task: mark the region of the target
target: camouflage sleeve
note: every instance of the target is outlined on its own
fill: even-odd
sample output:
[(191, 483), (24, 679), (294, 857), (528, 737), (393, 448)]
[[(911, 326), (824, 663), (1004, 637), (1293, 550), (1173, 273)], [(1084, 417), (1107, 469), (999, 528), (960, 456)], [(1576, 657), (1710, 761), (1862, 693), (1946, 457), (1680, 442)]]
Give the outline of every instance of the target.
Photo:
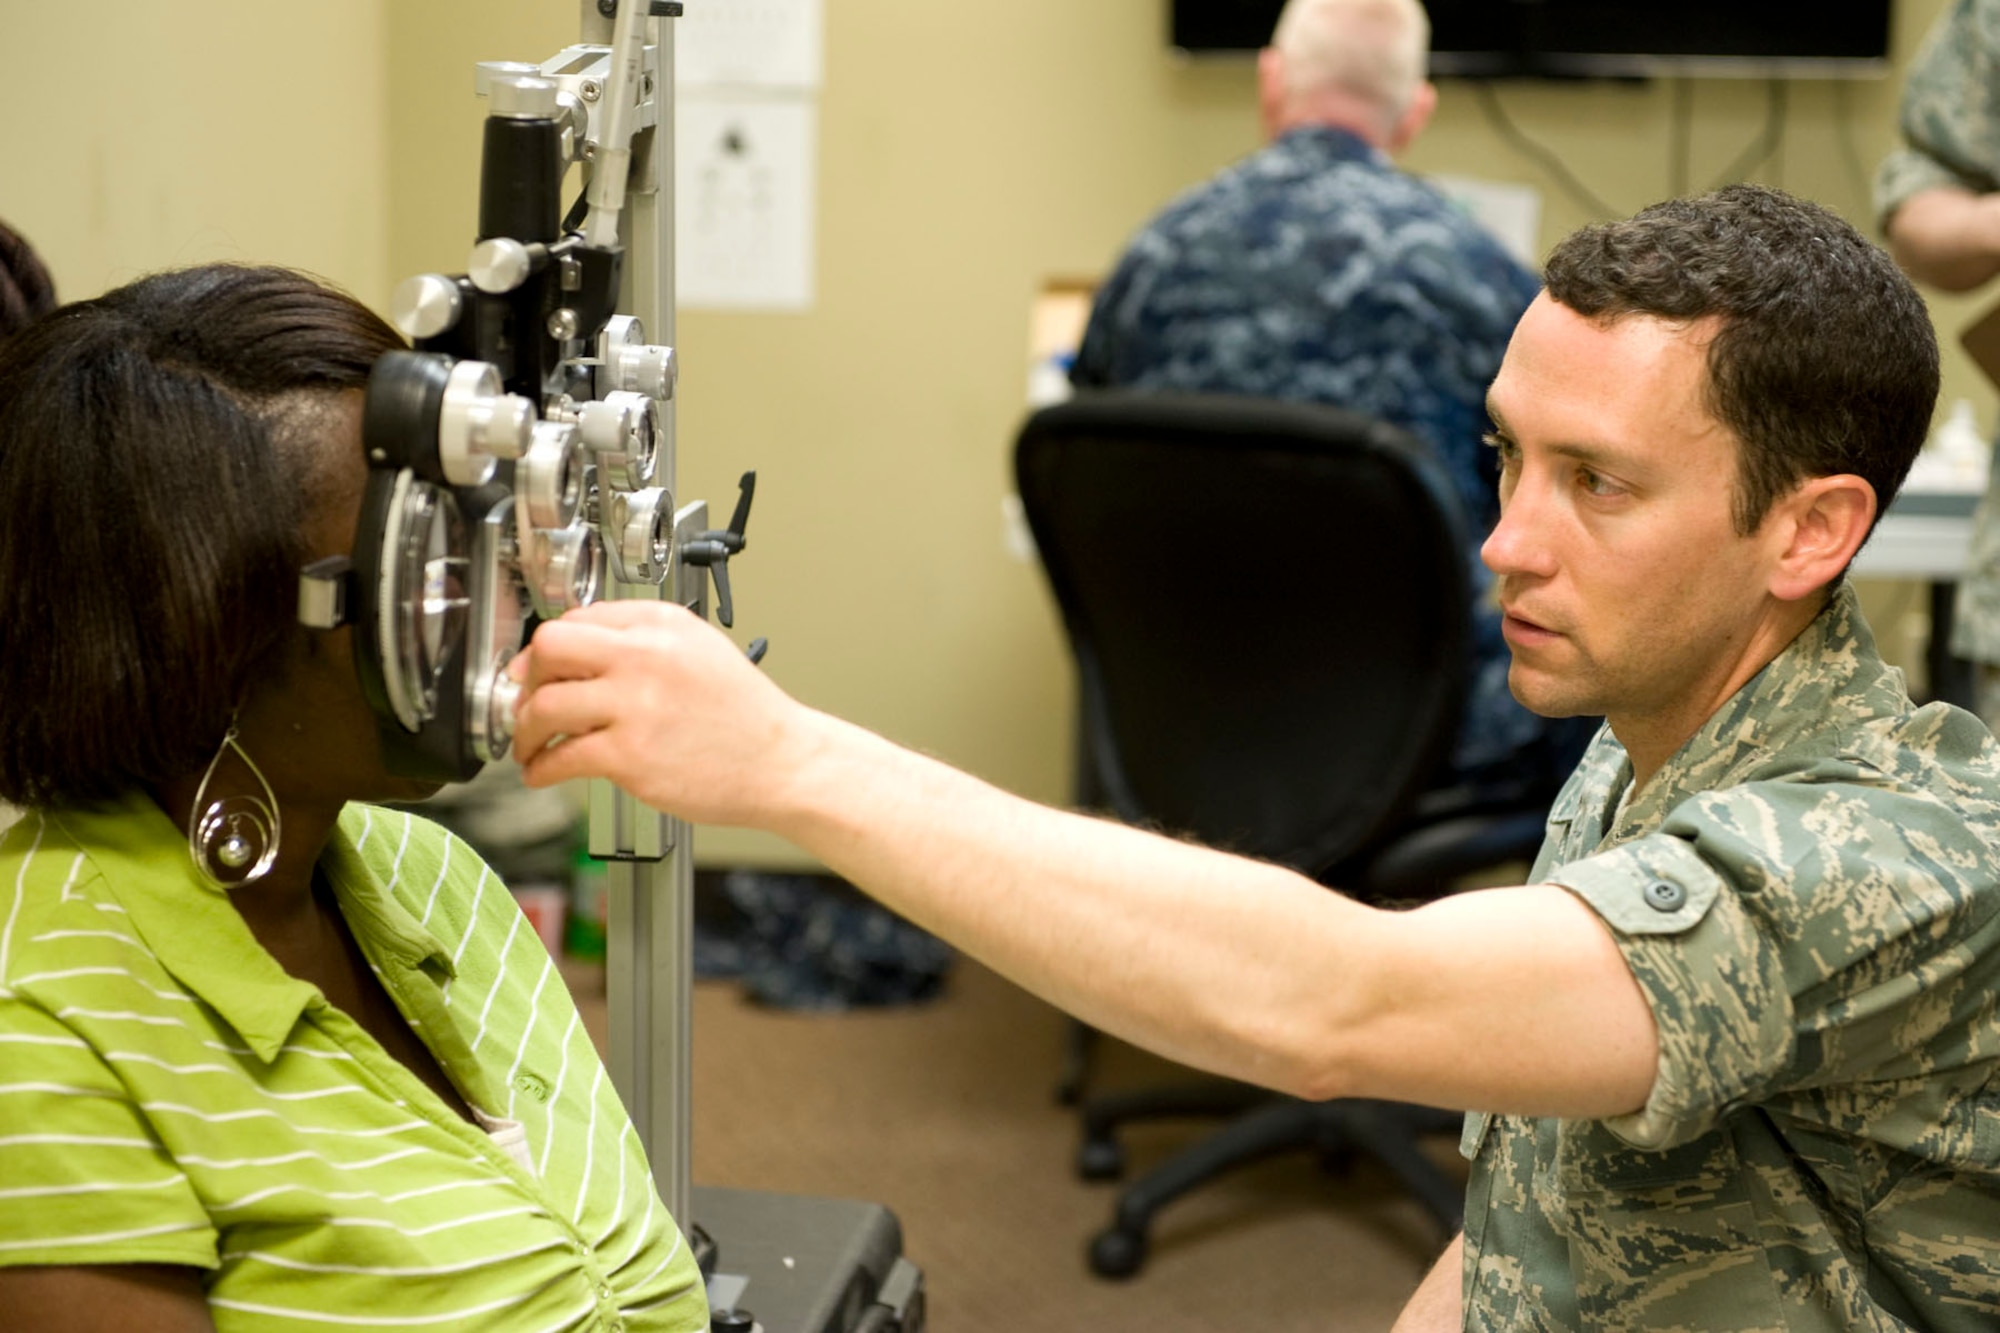
[(1864, 782), (1775, 781), (1704, 794), (1676, 808), (1657, 832), (1554, 871), (1546, 877), (1575, 894), (1606, 920), (1651, 1009), (1661, 1045), (1655, 1084), (1644, 1108), (1603, 1124), (1637, 1148), (1666, 1148), (1696, 1139), (1730, 1110), (1795, 1089), (1867, 1080), (1924, 1079), (1943, 1067), (1992, 1056), (1971, 1048), (1978, 1010), (1995, 968), (1996, 889), (1973, 871), (1983, 858), (1967, 854), (1965, 822), (1926, 797)]
[(1094, 293), (1092, 309), (1069, 376), (1074, 388), (1120, 387), (1131, 379), (1128, 362), (1145, 351), (1139, 345), (1146, 337), (1147, 306), (1158, 274), (1166, 262), (1156, 224), (1136, 237), (1107, 280)]
[(1931, 28), (1908, 70), (1899, 119), (1904, 144), (1882, 162), (1873, 185), (1877, 221), (1884, 226), (1898, 207), (1913, 195), (1931, 188), (1956, 187), (1982, 193), (2000, 189), (2000, 0), (1955, 0)]
[(1122, 263), (1110, 278), (1098, 288), (1093, 297), (1092, 308), (1075, 357), (1069, 371), (1070, 383), (1078, 390), (1111, 386), (1110, 368), (1113, 359), (1112, 348), (1117, 336), (1112, 326), (1126, 268)]

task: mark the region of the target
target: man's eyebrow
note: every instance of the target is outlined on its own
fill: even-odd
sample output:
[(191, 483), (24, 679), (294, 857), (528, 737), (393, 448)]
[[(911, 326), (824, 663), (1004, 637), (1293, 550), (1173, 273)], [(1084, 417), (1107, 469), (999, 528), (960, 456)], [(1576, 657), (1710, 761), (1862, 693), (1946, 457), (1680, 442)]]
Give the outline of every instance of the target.
[(1644, 466), (1636, 455), (1615, 448), (1585, 443), (1558, 443), (1547, 446), (1548, 453), (1621, 472), (1632, 472), (1640, 470)]
[[(1563, 442), (1545, 446), (1546, 453), (1570, 459), (1624, 476), (1637, 478), (1649, 472), (1649, 465), (1640, 455), (1612, 446), (1578, 442)], [(1487, 414), (1500, 434), (1513, 441), (1514, 437), (1490, 395), (1485, 404)]]

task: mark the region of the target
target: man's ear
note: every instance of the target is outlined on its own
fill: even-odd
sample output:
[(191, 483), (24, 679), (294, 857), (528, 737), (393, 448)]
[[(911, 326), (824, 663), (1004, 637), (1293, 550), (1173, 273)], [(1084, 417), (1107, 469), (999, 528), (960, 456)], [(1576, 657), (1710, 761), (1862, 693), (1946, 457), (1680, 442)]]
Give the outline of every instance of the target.
[(1773, 595), (1787, 601), (1800, 599), (1831, 583), (1847, 567), (1870, 532), (1878, 502), (1871, 484), (1852, 473), (1812, 478), (1775, 503), (1766, 523), (1776, 523), (1772, 539), (1780, 544), (1770, 586)]
[(1438, 100), (1435, 84), (1425, 81), (1419, 83), (1408, 106), (1394, 125), (1389, 128), (1384, 146), (1389, 155), (1398, 155), (1408, 147), (1425, 128), (1435, 109)]
[(1266, 46), (1258, 52), (1257, 67), (1260, 120), (1266, 141), (1275, 140), (1282, 130), (1287, 96), (1283, 56), (1277, 48)]

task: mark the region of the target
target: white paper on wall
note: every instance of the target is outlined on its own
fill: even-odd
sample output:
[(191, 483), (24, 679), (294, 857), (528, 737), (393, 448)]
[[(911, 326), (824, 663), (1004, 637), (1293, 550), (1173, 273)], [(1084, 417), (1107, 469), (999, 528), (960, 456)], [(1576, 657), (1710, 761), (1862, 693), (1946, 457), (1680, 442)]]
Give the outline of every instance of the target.
[(810, 308), (814, 295), (814, 238), (817, 108), (812, 98), (716, 94), (683, 89), (676, 106), (676, 281), (678, 305), (684, 309), (800, 311)]
[(1531, 186), (1452, 174), (1433, 174), (1426, 177), (1435, 187), (1463, 207), (1503, 244), (1512, 256), (1529, 269), (1539, 274), (1542, 260), (1538, 236), (1542, 209), (1542, 194)]
[(822, 80), (822, 0), (701, 0), (686, 5), (683, 15), (674, 21), (676, 84), (682, 88), (723, 85), (741, 88), (817, 90)]

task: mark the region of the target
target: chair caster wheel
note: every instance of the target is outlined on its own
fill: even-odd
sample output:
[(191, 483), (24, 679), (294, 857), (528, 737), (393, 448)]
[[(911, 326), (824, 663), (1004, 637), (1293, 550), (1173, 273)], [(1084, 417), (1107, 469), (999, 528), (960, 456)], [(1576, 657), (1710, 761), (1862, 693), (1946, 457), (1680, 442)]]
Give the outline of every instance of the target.
[(1076, 1162), (1076, 1172), (1081, 1179), (1094, 1181), (1115, 1180), (1124, 1173), (1123, 1150), (1116, 1141), (1108, 1138), (1088, 1138), (1079, 1147)]
[(1093, 1272), (1102, 1278), (1130, 1278), (1143, 1266), (1147, 1251), (1147, 1243), (1144, 1234), (1124, 1230), (1115, 1226), (1102, 1232), (1092, 1240), (1089, 1251), (1089, 1265)]

